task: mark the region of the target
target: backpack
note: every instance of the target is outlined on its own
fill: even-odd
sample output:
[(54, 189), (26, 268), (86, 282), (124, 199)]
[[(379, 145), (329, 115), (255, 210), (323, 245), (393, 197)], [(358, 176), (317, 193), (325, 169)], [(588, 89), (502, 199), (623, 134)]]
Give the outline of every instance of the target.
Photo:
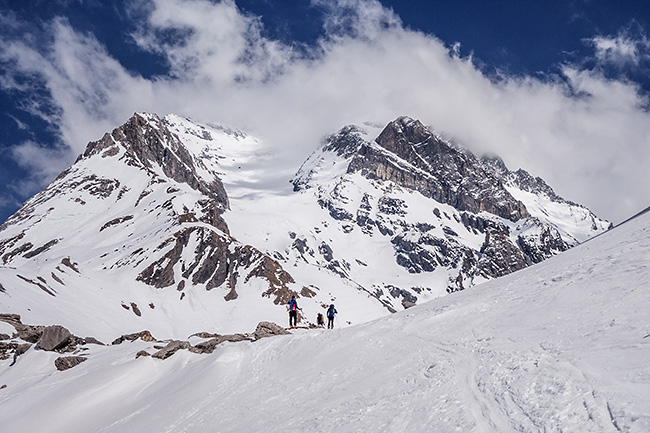
[(295, 311), (297, 306), (297, 302), (296, 301), (292, 299), (289, 303), (289, 307), (290, 311)]
[(330, 317), (334, 317), (335, 313), (336, 315), (336, 310), (333, 304), (331, 304), (327, 312), (327, 316)]

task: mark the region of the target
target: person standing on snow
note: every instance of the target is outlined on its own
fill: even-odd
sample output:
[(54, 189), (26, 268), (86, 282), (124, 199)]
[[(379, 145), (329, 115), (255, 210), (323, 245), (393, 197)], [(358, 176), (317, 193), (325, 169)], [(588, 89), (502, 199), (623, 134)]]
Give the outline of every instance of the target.
[(289, 322), (290, 328), (297, 328), (297, 311), (299, 308), (296, 301), (295, 296), (292, 296), (291, 300), (289, 301), (287, 309), (288, 309), (289, 313)]
[(328, 309), (327, 311), (328, 323), (328, 329), (333, 329), (334, 327), (334, 318), (335, 316), (338, 312), (335, 307), (334, 304), (331, 304)]

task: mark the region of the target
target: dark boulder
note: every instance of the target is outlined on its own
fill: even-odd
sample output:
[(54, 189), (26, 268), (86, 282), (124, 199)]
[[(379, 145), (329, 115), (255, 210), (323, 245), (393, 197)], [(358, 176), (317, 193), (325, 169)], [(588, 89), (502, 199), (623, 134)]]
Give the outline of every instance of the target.
[(92, 344), (104, 346), (105, 344), (102, 342), (93, 337), (86, 337), (82, 340), (82, 344)]
[(36, 343), (40, 338), (45, 328), (44, 326), (21, 325), (17, 325), (16, 329), (18, 337), (25, 341), (32, 343)]
[(291, 334), (289, 332), (279, 325), (275, 324), (277, 323), (263, 321), (258, 324), (253, 336), (257, 340), (262, 338), (269, 337), (277, 335), (282, 335)]
[(402, 306), (406, 309), (416, 306), (416, 304), (415, 302), (411, 302), (406, 300), (402, 300)]
[(148, 352), (144, 350), (140, 350), (136, 355), (136, 359), (138, 359), (140, 357), (144, 356), (146, 357), (151, 356)]
[(70, 342), (72, 335), (69, 330), (59, 325), (45, 327), (37, 343), (38, 347), (47, 351), (52, 351), (63, 348)]

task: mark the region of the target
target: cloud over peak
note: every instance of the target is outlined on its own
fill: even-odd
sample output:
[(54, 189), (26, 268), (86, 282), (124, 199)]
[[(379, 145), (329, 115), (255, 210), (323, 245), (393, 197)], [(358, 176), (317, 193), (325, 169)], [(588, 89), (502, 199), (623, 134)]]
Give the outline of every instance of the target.
[[(311, 5), (324, 13), (322, 35), (314, 45), (300, 47), (267, 37), (260, 18), (243, 12), (233, 0), (154, 0), (134, 2), (128, 9), (134, 30), (130, 34), (137, 49), (161, 59), (167, 67), (149, 77), (123, 65), (118, 52), (112, 52), (94, 34), (77, 30), (67, 19), (55, 18), (38, 35), (48, 43), (33, 45), (27, 31), (6, 41), (0, 48), (0, 60), (7, 70), (0, 78), (0, 87), (6, 91), (22, 91), (32, 99), (33, 113), (47, 120), (73, 155), (82, 151), (86, 144), (125, 121), (136, 111), (179, 114), (204, 122), (216, 122), (246, 130), (264, 140), (273, 151), (285, 153), (288, 165), (277, 170), (291, 172), (316, 147), (321, 137), (347, 124), (368, 121), (383, 124), (403, 114), (415, 117), (480, 152), (489, 151), (500, 155), (512, 169), (520, 167), (547, 180), (561, 195), (589, 206), (602, 217), (619, 221), (650, 202), (650, 193), (634, 186), (647, 185), (647, 167), (650, 163), (650, 117), (645, 109), (647, 98), (630, 80), (611, 78), (599, 68), (565, 64), (555, 76), (511, 76), (503, 72), (497, 79), (486, 75), (471, 57), (462, 57), (457, 46), (448, 46), (432, 35), (408, 29), (393, 11), (375, 0), (313, 0)], [(647, 52), (647, 40), (618, 36), (593, 38), (594, 56), (601, 63), (631, 63)], [(43, 148), (27, 142), (16, 144), (16, 155), (43, 155)], [(19, 77), (32, 76), (32, 89), (19, 89)], [(63, 153), (58, 164), (62, 169), (74, 159)], [(57, 108), (52, 111), (38, 111), (39, 104)]]

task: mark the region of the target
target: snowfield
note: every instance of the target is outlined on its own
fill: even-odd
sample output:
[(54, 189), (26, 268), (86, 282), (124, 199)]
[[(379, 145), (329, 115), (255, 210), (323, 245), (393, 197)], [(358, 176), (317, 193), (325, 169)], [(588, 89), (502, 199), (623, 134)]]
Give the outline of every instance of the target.
[[(10, 367), (11, 360), (0, 361), (0, 418), (3, 432), (175, 432), (201, 433), (226, 432), (615, 432), (646, 433), (650, 431), (650, 212), (549, 260), (510, 275), (365, 324), (332, 330), (296, 330), (293, 335), (272, 337), (253, 342), (223, 343), (209, 356), (180, 351), (165, 361), (148, 357), (134, 358), (137, 352), (161, 343), (127, 342), (117, 346), (88, 346), (86, 362), (59, 373), (52, 362), (59, 354), (31, 348)], [(338, 302), (337, 307), (344, 315), (346, 305)]]

